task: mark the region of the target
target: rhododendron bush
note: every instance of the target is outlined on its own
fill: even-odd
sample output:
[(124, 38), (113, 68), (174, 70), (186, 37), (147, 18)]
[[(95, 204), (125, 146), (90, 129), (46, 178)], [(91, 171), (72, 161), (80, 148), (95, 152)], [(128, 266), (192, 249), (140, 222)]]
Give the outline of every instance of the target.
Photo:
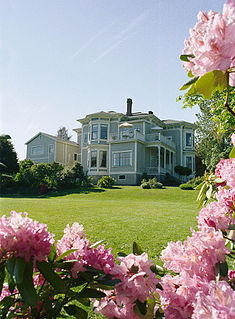
[[(89, 308), (109, 319), (165, 318), (170, 319), (235, 319), (235, 272), (234, 268), (235, 250), (235, 133), (230, 137), (234, 146), (229, 159), (221, 159), (213, 175), (206, 175), (205, 181), (198, 186), (199, 191), (198, 202), (202, 207), (197, 217), (198, 225), (196, 229), (191, 229), (191, 235), (183, 242), (170, 242), (160, 255), (164, 268), (154, 264), (142, 250), (137, 243), (133, 243), (133, 253), (126, 255), (122, 252), (115, 258), (102, 242), (91, 243), (86, 236), (83, 226), (77, 223), (65, 227), (63, 236), (56, 244), (53, 234), (48, 233), (47, 226), (31, 219), (24, 213), (11, 212), (9, 217), (3, 216), (0, 221), (0, 318), (54, 318), (65, 316), (80, 318), (88, 318)], [(234, 73), (235, 53), (235, 1), (228, 0), (222, 14), (210, 11), (209, 13), (199, 12), (197, 25), (190, 31), (190, 37), (185, 43), (185, 48), (181, 58), (185, 68), (193, 78), (183, 88), (189, 88), (190, 95), (196, 92), (206, 97), (216, 90), (226, 90), (229, 97), (229, 87), (235, 83)], [(233, 112), (226, 98), (225, 105), (228, 110)]]

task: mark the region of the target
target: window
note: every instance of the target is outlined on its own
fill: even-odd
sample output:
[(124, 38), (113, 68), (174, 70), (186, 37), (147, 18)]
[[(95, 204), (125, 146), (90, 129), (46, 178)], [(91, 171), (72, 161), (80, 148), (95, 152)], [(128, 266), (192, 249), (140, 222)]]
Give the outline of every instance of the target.
[(101, 124), (100, 129), (100, 139), (107, 139), (107, 137), (108, 125), (106, 124)]
[(49, 148), (49, 153), (53, 153), (54, 151), (54, 146), (53, 145), (49, 145), (48, 150)]
[(186, 133), (186, 146), (192, 146), (192, 134), (190, 133)]
[(102, 167), (106, 167), (107, 165), (107, 151), (100, 151), (99, 156), (99, 166)]
[(76, 153), (74, 153), (74, 161), (77, 161), (78, 159), (78, 154)]
[(97, 151), (91, 151), (91, 167), (97, 167)]
[(131, 152), (122, 152), (120, 153), (113, 153), (113, 166), (131, 166)]
[(43, 154), (43, 146), (33, 146), (31, 150), (31, 154), (34, 155), (39, 155)]
[(141, 125), (136, 124), (135, 126), (134, 124), (134, 130), (139, 131), (137, 132), (141, 132)]
[(84, 143), (87, 143), (88, 141), (88, 133), (84, 133), (83, 135), (83, 139)]
[(39, 140), (42, 140), (42, 135), (40, 135), (39, 138)]
[(92, 127), (92, 140), (94, 140), (98, 139), (98, 124), (93, 124)]
[(124, 128), (126, 127), (122, 128), (122, 132), (121, 130), (122, 134), (122, 137), (126, 137), (129, 136), (129, 128)]
[(190, 168), (192, 171), (192, 157), (190, 156), (186, 156), (186, 167)]
[(119, 179), (126, 179), (126, 176), (125, 175), (121, 175), (120, 174)]

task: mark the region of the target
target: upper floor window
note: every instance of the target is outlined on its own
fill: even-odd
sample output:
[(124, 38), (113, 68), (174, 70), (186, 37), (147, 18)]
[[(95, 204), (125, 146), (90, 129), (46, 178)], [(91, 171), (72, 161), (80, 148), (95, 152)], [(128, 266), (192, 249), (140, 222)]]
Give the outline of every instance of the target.
[(91, 139), (94, 140), (98, 139), (98, 124), (93, 124), (92, 127), (92, 134)]
[(190, 133), (186, 133), (186, 146), (192, 146), (192, 134)]
[(108, 125), (106, 124), (101, 124), (100, 129), (100, 139), (107, 139)]
[(131, 152), (129, 151), (127, 152), (113, 153), (113, 166), (131, 166)]
[(33, 146), (31, 150), (31, 154), (34, 155), (39, 155), (43, 154), (43, 146)]
[(87, 143), (88, 141), (88, 133), (87, 132), (83, 134), (83, 139), (84, 143)]
[(78, 159), (78, 154), (76, 153), (74, 153), (74, 161), (77, 161)]

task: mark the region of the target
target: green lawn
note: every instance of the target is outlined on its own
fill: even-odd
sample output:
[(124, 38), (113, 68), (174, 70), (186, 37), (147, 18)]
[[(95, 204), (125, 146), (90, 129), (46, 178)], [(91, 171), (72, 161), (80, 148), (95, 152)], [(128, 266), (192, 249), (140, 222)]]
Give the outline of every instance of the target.
[(82, 193), (60, 194), (54, 194), (46, 196), (24, 197), (13, 197), (6, 196), (0, 200), (2, 214), (9, 214), (12, 209), (18, 212), (28, 212), (30, 217), (48, 225), (50, 231), (54, 233), (57, 240), (62, 236), (63, 230), (68, 223), (71, 224), (76, 221), (84, 225), (88, 237), (91, 241), (95, 241), (105, 239), (108, 247), (112, 247), (114, 253), (122, 251), (130, 254), (133, 240), (137, 241), (148, 254), (151, 259), (157, 260), (161, 251), (169, 241), (185, 240), (190, 233), (190, 227), (195, 227), (197, 223), (196, 218), (197, 213), (195, 200), (197, 195), (197, 191), (183, 191), (178, 188), (168, 187), (165, 189), (142, 189), (136, 186), (124, 186), (106, 190), (101, 190), (96, 188), (89, 192)]

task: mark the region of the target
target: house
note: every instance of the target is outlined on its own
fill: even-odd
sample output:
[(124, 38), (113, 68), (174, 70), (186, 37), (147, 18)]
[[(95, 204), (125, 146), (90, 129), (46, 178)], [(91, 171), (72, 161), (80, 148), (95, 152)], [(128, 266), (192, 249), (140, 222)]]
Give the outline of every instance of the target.
[(87, 115), (86, 117), (78, 120), (83, 127), (74, 130), (77, 134), (77, 141), (81, 148), (81, 162), (86, 173), (97, 179), (104, 175), (108, 175), (116, 179), (118, 184), (135, 185), (139, 183), (144, 173), (150, 176), (157, 176), (158, 180), (162, 181), (167, 173), (174, 176), (178, 177), (174, 170), (175, 165), (188, 166), (192, 171), (191, 178), (194, 177), (195, 163), (195, 158), (194, 135), (195, 125), (189, 122), (172, 120), (161, 120), (150, 111), (146, 113), (132, 111), (132, 100), (127, 98), (127, 106), (126, 113), (118, 113), (114, 111), (100, 112)]
[(65, 140), (61, 138), (51, 135), (45, 133), (39, 132), (39, 133), (26, 142), (27, 148), (27, 153), (26, 158), (30, 159), (36, 163), (42, 163), (42, 162), (46, 163), (57, 162), (64, 165), (71, 166), (76, 162), (81, 161), (80, 154), (80, 146), (75, 142), (69, 140)]

